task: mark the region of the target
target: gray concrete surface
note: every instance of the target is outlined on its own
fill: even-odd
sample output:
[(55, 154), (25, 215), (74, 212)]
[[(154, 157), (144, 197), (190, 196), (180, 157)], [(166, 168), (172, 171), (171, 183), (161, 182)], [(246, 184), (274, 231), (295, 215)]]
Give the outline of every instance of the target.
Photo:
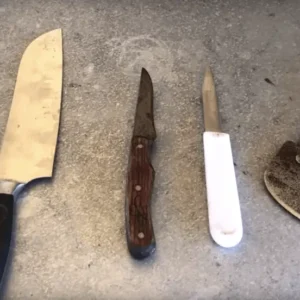
[[(107, 0), (65, 1), (1, 0), (0, 5), (0, 125), (2, 137), (10, 107), (19, 61), (26, 46), (36, 37), (45, 32), (59, 27), (63, 29), (64, 43), (64, 87), (60, 136), (53, 180), (31, 185), (22, 195), (17, 204), (14, 247), (3, 293), (5, 299), (210, 299), (299, 299), (300, 288), (299, 221), (289, 215), (270, 198), (263, 185), (263, 173), (269, 161), (283, 142), (288, 139), (298, 141), (300, 130), (300, 1), (148, 1), (113, 1)], [(204, 67), (210, 63), (215, 75), (224, 130), (231, 134), (244, 223), (244, 237), (239, 247), (229, 250), (218, 247), (209, 237), (205, 191), (202, 141), (203, 123), (200, 97)], [(133, 261), (127, 251), (124, 230), (124, 206), (127, 159), (141, 66), (147, 68), (154, 82), (155, 98), (155, 119), (158, 136), (153, 162), (157, 174), (153, 199), (153, 216), (158, 249), (153, 258), (143, 262)], [(276, 86), (266, 83), (264, 78), (269, 78)]]

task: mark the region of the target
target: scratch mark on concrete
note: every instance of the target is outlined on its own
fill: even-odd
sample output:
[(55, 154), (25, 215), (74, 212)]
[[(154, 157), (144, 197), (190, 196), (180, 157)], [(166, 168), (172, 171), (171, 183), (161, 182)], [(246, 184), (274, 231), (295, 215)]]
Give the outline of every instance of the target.
[(176, 81), (178, 78), (176, 74), (172, 72), (174, 61), (173, 55), (168, 46), (164, 41), (154, 38), (149, 35), (140, 35), (129, 38), (124, 41), (114, 38), (107, 42), (107, 43), (112, 49), (110, 53), (111, 56), (116, 56), (117, 66), (121, 69), (123, 73), (129, 76), (140, 76), (140, 71), (143, 66), (152, 74), (155, 74), (152, 79), (156, 81), (166, 80), (171, 82)]

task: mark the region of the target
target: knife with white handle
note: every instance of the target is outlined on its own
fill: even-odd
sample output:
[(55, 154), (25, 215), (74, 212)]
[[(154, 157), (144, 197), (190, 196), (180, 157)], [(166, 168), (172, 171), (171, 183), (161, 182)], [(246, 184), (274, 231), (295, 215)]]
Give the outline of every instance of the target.
[(218, 111), (217, 99), (213, 77), (209, 66), (205, 72), (204, 80), (202, 90), (202, 94), (204, 117), (205, 131), (203, 135), (205, 170), (208, 210), (209, 226), (210, 233), (214, 241), (221, 246), (227, 248), (236, 246), (241, 241), (243, 234), (243, 229), (240, 205), (232, 153), (230, 138), (229, 134), (221, 132)]
[(62, 34), (60, 29), (56, 29), (40, 36), (29, 45), (22, 56), (19, 68), (11, 107), (2, 143), (0, 155), (0, 278), (1, 282), (6, 267), (6, 263), (9, 251), (13, 225), (14, 197), (19, 190), (26, 184), (35, 179), (51, 177), (52, 175), (59, 126), (62, 85)]

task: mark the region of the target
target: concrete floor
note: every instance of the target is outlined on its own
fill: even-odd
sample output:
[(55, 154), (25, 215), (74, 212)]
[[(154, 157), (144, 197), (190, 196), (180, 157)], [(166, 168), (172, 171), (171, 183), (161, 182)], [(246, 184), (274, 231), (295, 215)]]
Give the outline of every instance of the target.
[[(1, 0), (0, 5), (0, 125), (2, 137), (10, 107), (18, 66), (24, 49), (36, 37), (54, 28), (62, 28), (64, 41), (64, 86), (61, 123), (54, 179), (29, 186), (18, 201), (16, 214), (15, 243), (3, 293), (5, 299), (203, 299), (299, 299), (300, 287), (300, 262), (299, 258), (300, 224), (270, 198), (263, 185), (263, 173), (271, 158), (286, 139), (298, 140), (300, 131), (300, 4), (299, 0), (283, 1), (164, 1), (88, 0), (65, 1)], [(215, 75), (222, 119), (223, 129), (231, 135), (244, 223), (244, 238), (239, 246), (230, 250), (220, 248), (209, 238), (202, 144), (203, 120), (200, 98), (204, 67), (210, 63)], [(154, 82), (155, 98), (155, 120), (158, 136), (153, 160), (156, 176), (152, 207), (157, 246), (154, 257), (141, 263), (132, 260), (127, 251), (124, 229), (124, 204), (127, 160), (141, 67), (147, 68)], [(269, 78), (275, 85), (268, 84), (264, 78)]]

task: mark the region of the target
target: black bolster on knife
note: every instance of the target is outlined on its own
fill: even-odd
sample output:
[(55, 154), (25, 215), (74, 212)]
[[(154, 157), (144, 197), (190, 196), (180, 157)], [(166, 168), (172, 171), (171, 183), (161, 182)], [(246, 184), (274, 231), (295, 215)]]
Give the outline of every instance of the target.
[(14, 199), (13, 195), (9, 194), (2, 194), (4, 193), (0, 194), (0, 277), (0, 283), (2, 280), (6, 264), (10, 246), (12, 233), (13, 221), (13, 215)]

